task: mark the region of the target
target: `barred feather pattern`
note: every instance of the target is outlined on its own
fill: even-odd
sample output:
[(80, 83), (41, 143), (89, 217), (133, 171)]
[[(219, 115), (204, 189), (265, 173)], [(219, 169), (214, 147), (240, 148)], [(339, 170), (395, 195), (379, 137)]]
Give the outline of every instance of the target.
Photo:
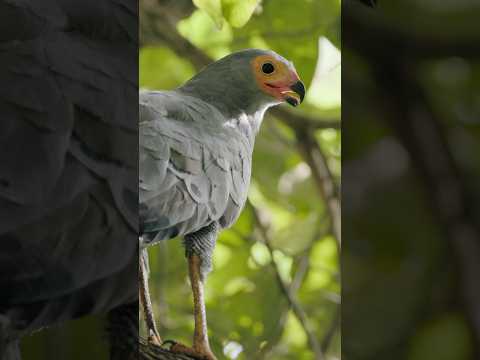
[(216, 222), (212, 222), (211, 224), (201, 229), (194, 233), (186, 235), (184, 241), (186, 256), (189, 257), (195, 254), (200, 257), (201, 261), (200, 273), (203, 279), (205, 279), (206, 275), (212, 268), (212, 255), (216, 244), (216, 240), (218, 232), (218, 226)]

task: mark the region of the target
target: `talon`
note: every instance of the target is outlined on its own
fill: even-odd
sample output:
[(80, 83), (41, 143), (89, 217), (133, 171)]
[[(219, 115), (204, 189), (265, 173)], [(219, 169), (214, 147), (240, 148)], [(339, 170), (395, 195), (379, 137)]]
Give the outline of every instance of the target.
[(153, 345), (158, 346), (160, 347), (162, 343), (160, 336), (154, 332), (154, 331), (150, 329), (150, 333), (148, 337), (148, 343)]
[(168, 342), (168, 343), (172, 345), (169, 350), (176, 353), (183, 354), (187, 355), (194, 358), (198, 360), (218, 360), (215, 356), (210, 350), (209, 348), (202, 348), (197, 349), (189, 347), (177, 342), (173, 341), (165, 341), (164, 344)]
[(162, 344), (161, 346), (163, 347), (167, 345), (171, 345), (170, 346), (169, 350), (171, 350), (171, 348), (177, 344), (177, 342), (173, 340), (165, 340)]

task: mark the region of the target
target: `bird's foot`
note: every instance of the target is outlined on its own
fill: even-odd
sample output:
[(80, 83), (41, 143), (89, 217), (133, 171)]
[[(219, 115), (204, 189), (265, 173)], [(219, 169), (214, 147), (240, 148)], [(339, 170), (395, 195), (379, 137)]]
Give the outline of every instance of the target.
[(162, 346), (162, 340), (159, 334), (154, 331), (155, 330), (150, 329), (150, 333), (148, 337), (148, 343), (151, 344), (158, 346)]
[(168, 340), (163, 343), (164, 345), (170, 344), (170, 351), (175, 353), (184, 354), (198, 360), (218, 360), (215, 356), (211, 351), (208, 345), (189, 347), (174, 341)]

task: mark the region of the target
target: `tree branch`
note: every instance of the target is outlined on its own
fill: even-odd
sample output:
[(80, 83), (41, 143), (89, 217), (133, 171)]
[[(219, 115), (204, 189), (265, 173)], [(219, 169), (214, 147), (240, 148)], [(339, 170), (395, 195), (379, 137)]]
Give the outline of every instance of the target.
[(262, 237), (263, 242), (267, 248), (270, 254), (273, 267), (278, 285), (292, 310), (293, 313), (297, 318), (303, 328), (308, 340), (309, 345), (315, 356), (315, 360), (325, 360), (325, 356), (322, 350), (321, 345), (316, 336), (314, 330), (309, 323), (308, 318), (303, 308), (296, 298), (294, 293), (283, 280), (280, 273), (279, 266), (276, 261), (274, 255), (274, 249), (273, 249), (267, 227), (262, 222), (257, 209), (251, 202), (247, 200), (247, 206), (251, 208), (253, 216)]
[(172, 352), (167, 349), (148, 343), (144, 338), (139, 338), (139, 360), (197, 360), (189, 356)]
[(319, 120), (294, 112), (286, 110), (284, 107), (274, 107), (269, 110), (270, 114), (278, 118), (287, 125), (292, 128), (302, 128), (311, 130), (322, 129), (341, 129), (341, 124), (340, 120), (332, 119), (323, 119)]
[[(310, 257), (312, 246), (311, 246), (299, 257), (297, 269), (290, 284), (288, 291), (295, 297), (302, 284), (310, 268)], [(289, 303), (287, 310), (283, 312), (279, 319), (277, 326), (278, 331), (274, 331), (277, 336), (269, 339), (268, 343), (261, 349), (258, 355), (258, 358), (261, 359), (265, 358), (268, 353), (274, 348), (281, 339), (285, 325), (287, 321), (289, 311), (292, 309)], [(272, 267), (277, 274), (279, 274), (279, 270), (276, 264), (272, 263)], [(273, 254), (269, 249), (270, 256), (273, 258)], [(276, 275), (277, 280), (279, 275)]]
[(336, 332), (340, 326), (341, 324), (341, 312), (339, 306), (336, 310), (333, 320), (330, 325), (322, 341), (321, 346), (322, 349), (325, 354), (328, 350), (330, 346)]
[[(298, 260), (297, 270), (294, 275), (293, 279), (289, 285), (285, 284), (289, 293), (294, 297), (295, 297), (310, 269), (310, 256), (313, 243), (305, 250)], [(256, 354), (255, 359), (263, 359), (275, 346), (282, 336), (280, 332), (278, 339), (274, 338), (272, 339)], [(291, 303), (287, 299), (288, 306), (287, 310), (283, 312), (279, 319), (277, 327), (278, 329), (283, 330), (286, 322), (288, 313), (292, 308)], [(256, 242), (255, 238), (252, 236), (247, 236), (239, 232), (235, 228), (229, 229), (235, 233), (240, 237), (249, 242)], [(281, 279), (278, 264), (272, 261), (271, 265), (275, 273), (276, 279)], [(272, 259), (273, 259), (273, 249), (271, 246), (267, 248)], [(320, 234), (315, 234), (312, 239), (312, 242), (320, 237)], [(254, 208), (250, 201), (247, 201), (247, 207), (252, 207), (252, 212)], [(270, 239), (268, 240), (270, 245)], [(262, 243), (266, 243), (263, 240)]]
[(326, 203), (328, 212), (330, 218), (332, 233), (336, 240), (340, 250), (341, 245), (341, 209), (340, 202), (336, 193), (336, 187), (325, 157), (312, 133), (303, 129), (296, 128), (297, 146), (311, 169), (313, 177), (317, 186), (319, 192)]

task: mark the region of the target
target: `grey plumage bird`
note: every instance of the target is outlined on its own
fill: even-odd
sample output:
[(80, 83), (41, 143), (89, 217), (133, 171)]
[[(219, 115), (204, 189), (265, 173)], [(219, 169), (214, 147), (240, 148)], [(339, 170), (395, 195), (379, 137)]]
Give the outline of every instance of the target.
[[(255, 138), (267, 108), (285, 102), (295, 107), (303, 101), (305, 89), (296, 72), (292, 63), (272, 51), (248, 49), (230, 55), (208, 66), (182, 86), (172, 91), (153, 91), (140, 93), (139, 207), (140, 217), (140, 244), (141, 250), (158, 242), (183, 235), (194, 299), (195, 330), (192, 348), (175, 343), (170, 350), (193, 356), (200, 359), (215, 360), (208, 341), (205, 310), (203, 300), (203, 282), (211, 268), (211, 258), (218, 232), (231, 226), (237, 220), (246, 201), (250, 181), (252, 156)], [(161, 342), (152, 317), (146, 277), (141, 280), (143, 294), (141, 298), (146, 309), (147, 323), (152, 341)], [(144, 256), (141, 260), (141, 275), (145, 276), (147, 265)]]

